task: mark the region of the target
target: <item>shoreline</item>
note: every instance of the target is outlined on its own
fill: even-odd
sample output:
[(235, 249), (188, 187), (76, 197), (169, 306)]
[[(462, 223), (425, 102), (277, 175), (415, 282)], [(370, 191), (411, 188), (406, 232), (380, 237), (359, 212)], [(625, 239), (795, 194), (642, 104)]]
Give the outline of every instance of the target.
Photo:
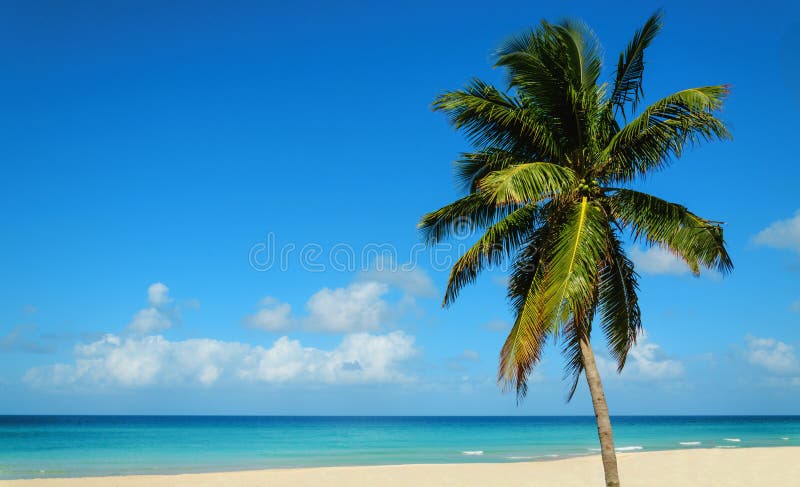
[[(532, 461), (500, 463), (459, 463), (287, 468), (202, 473), (121, 475), (117, 476), (0, 480), (0, 486), (29, 487), (96, 487), (112, 485), (120, 487), (203, 486), (281, 487), (375, 485), (394, 487), (413, 485), (417, 487), (454, 486), (475, 487), (501, 483), (505, 486), (568, 486), (602, 485), (603, 474), (599, 454), (565, 458), (543, 459)], [(725, 448), (702, 448), (618, 453), (623, 485), (663, 487), (676, 485), (761, 486), (786, 486), (800, 478), (800, 446)]]

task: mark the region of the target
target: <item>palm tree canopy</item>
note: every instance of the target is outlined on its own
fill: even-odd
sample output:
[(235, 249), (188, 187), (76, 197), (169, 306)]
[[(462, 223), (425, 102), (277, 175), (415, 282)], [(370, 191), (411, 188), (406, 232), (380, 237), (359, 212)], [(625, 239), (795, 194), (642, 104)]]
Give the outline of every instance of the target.
[(425, 241), (432, 245), (451, 236), (455, 228), (467, 224), (482, 234), (475, 244), (453, 264), (443, 304), (450, 305), (464, 286), (472, 282), (484, 268), (508, 260), (512, 266), (507, 295), (516, 318), (501, 352), (498, 379), (506, 387), (514, 388), (521, 399), (527, 392), (527, 376), (540, 360), (547, 339), (559, 339), (567, 362), (567, 373), (573, 377), (570, 399), (583, 369), (579, 341), (588, 336), (596, 316), (621, 371), (641, 329), (637, 275), (624, 250), (623, 239), (665, 249), (683, 260), (696, 275), (703, 267), (727, 274), (733, 266), (725, 248), (721, 224), (699, 217), (685, 207), (629, 188), (633, 183), (669, 165), (688, 147), (706, 141), (731, 138), (726, 126), (716, 115), (728, 91), (725, 86), (706, 86), (680, 90), (640, 110), (645, 51), (661, 28), (661, 13), (656, 13), (637, 31), (620, 57), (609, 82), (601, 82), (601, 48), (590, 28), (572, 19), (555, 24), (543, 22), (536, 28), (509, 40), (499, 48), (496, 66), (506, 70), (509, 87), (504, 91), (477, 79), (461, 89), (437, 97), (432, 108), (445, 114), (455, 128), (464, 132), (474, 148), (455, 163), (456, 178), (468, 195), (424, 216), (419, 225)]

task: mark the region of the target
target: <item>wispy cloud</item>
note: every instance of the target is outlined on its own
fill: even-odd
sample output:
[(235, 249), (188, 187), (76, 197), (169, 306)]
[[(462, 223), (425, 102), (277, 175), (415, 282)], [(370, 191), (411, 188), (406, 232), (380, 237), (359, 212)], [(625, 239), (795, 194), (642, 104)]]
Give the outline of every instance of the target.
[(382, 283), (401, 290), (409, 296), (418, 297), (435, 297), (437, 294), (437, 290), (432, 280), (425, 271), (418, 267), (400, 266), (393, 265), (391, 261), (386, 260), (376, 262), (370, 270), (363, 272), (358, 276), (358, 280), (365, 281), (370, 281)]
[(684, 262), (669, 252), (659, 247), (653, 247), (643, 250), (638, 246), (634, 246), (629, 250), (629, 255), (635, 266), (636, 271), (643, 274), (653, 274), (682, 275), (690, 273), (690, 270)]
[(797, 210), (794, 216), (788, 219), (776, 221), (772, 223), (754, 236), (753, 240), (756, 244), (774, 248), (791, 250), (800, 253), (800, 210)]
[(452, 370), (461, 371), (465, 370), (468, 363), (476, 363), (480, 361), (480, 355), (477, 351), (470, 349), (464, 349), (462, 353), (455, 357), (451, 358), (448, 362), (448, 367)]
[(494, 319), (484, 324), (483, 328), (489, 331), (498, 332), (507, 332), (511, 330), (512, 325), (506, 321), (498, 319)]
[(38, 308), (34, 305), (29, 304), (22, 307), (22, 312), (27, 315), (33, 315), (39, 312)]
[(744, 356), (749, 363), (764, 369), (771, 373), (784, 375), (791, 374), (796, 374), (800, 375), (800, 362), (792, 346), (773, 338), (762, 338), (751, 335), (745, 337), (745, 346)]
[(47, 344), (40, 337), (37, 339), (28, 336), (37, 329), (36, 325), (20, 325), (15, 327), (6, 334), (0, 337), (0, 352), (5, 353), (22, 353), (45, 354), (54, 352), (54, 348)]

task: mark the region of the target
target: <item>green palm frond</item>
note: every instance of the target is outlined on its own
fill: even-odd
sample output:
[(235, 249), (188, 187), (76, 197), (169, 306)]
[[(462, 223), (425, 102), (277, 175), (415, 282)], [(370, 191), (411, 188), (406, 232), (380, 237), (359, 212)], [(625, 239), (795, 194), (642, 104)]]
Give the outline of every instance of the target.
[(539, 259), (546, 259), (546, 263), (530, 270), (528, 292), (518, 312), (513, 333), (502, 349), (499, 378), (506, 388), (515, 387), (519, 398), (524, 397), (527, 390), (527, 373), (536, 362), (541, 344), (519, 343), (523, 338), (557, 336), (564, 325), (569, 322), (575, 310), (585, 310), (594, 309), (596, 299), (597, 263), (603, 252), (605, 218), (598, 205), (583, 198), (580, 202), (573, 204), (567, 209), (563, 224), (557, 224), (557, 217), (553, 217), (549, 223), (552, 227), (543, 229), (537, 249)]
[(429, 245), (433, 245), (443, 240), (456, 236), (463, 238), (474, 231), (491, 226), (497, 220), (506, 216), (520, 206), (509, 205), (497, 206), (489, 193), (479, 191), (468, 195), (422, 217), (418, 227), (425, 242)]
[(532, 230), (526, 240), (521, 246), (519, 251), (512, 258), (512, 263), (507, 292), (508, 299), (515, 316), (520, 315), (526, 305), (534, 279), (537, 275), (541, 278), (548, 243), (557, 233), (561, 224), (559, 218), (563, 219), (563, 215), (553, 210), (555, 205), (551, 203), (544, 206), (539, 215), (539, 221), (545, 223)]
[(473, 192), (477, 190), (480, 180), (490, 173), (508, 168), (508, 167), (529, 162), (535, 162), (522, 155), (503, 150), (490, 148), (491, 149), (468, 153), (462, 153), (460, 158), (454, 162), (454, 168), (455, 176), (458, 188), (466, 192)]
[(492, 199), (497, 205), (537, 203), (572, 190), (577, 180), (575, 173), (569, 168), (546, 162), (534, 162), (515, 165), (486, 175), (479, 183), (480, 190), (490, 194)]
[(583, 357), (580, 342), (583, 339), (588, 339), (591, 333), (591, 320), (588, 316), (579, 322), (573, 319), (569, 320), (564, 327), (561, 337), (561, 352), (565, 360), (564, 373), (564, 379), (570, 379), (570, 384), (566, 398), (567, 402), (571, 401), (577, 389), (580, 377), (584, 369)]
[[(579, 202), (575, 203), (567, 220), (553, 244), (552, 250), (547, 256), (548, 264), (542, 278), (541, 295), (531, 297), (541, 302), (539, 319), (546, 322), (552, 322), (556, 331), (567, 321), (574, 310), (591, 308), (597, 280), (597, 265), (604, 252), (606, 218), (598, 204), (583, 197)], [(523, 313), (528, 313), (526, 308)]]
[(514, 324), (501, 350), (498, 372), (498, 381), (505, 390), (514, 389), (519, 401), (526, 396), (528, 388), (527, 382), (530, 374), (534, 367), (541, 361), (543, 349), (552, 333), (552, 329), (544, 323), (526, 320), (524, 316), (520, 315), (515, 318)]
[(535, 107), (525, 106), (515, 97), (501, 92), (491, 85), (476, 79), (463, 89), (446, 93), (436, 98), (432, 106), (435, 111), (441, 111), (446, 114), (455, 128), (464, 131), (471, 143), (479, 149), (490, 148), (520, 153), (537, 160), (558, 158), (560, 146), (555, 139), (551, 129)]
[(567, 62), (568, 71), (575, 92), (594, 91), (601, 73), (602, 63), (602, 50), (594, 32), (582, 21), (568, 19), (553, 27), (560, 33), (563, 45), (567, 48), (563, 54)]
[(684, 90), (670, 95), (650, 105), (611, 138), (600, 159), (606, 161), (598, 171), (605, 180), (625, 182), (638, 177), (643, 177), (668, 165), (674, 157), (680, 157), (686, 147), (705, 141), (730, 138), (730, 134), (725, 124), (714, 116), (714, 112), (719, 110), (728, 91), (725, 86), (709, 86)]
[(644, 70), (644, 52), (662, 28), (662, 12), (657, 12), (645, 22), (641, 29), (637, 30), (624, 52), (620, 53), (613, 90), (610, 96), (609, 101), (615, 110), (620, 110), (624, 118), (625, 115), (625, 105), (629, 103), (634, 112), (642, 94), (643, 96), (642, 81)]
[(726, 275), (732, 270), (733, 265), (725, 246), (721, 224), (704, 219), (690, 212), (686, 207), (643, 193), (626, 189), (617, 189), (609, 198), (609, 203), (616, 218), (624, 225), (630, 227), (636, 241), (643, 241), (649, 245), (658, 245), (668, 250), (685, 261), (695, 275), (699, 274), (701, 267), (714, 270)]
[(513, 212), (487, 229), (478, 241), (459, 258), (452, 267), (446, 288), (443, 306), (449, 306), (457, 297), (461, 289), (466, 285), (473, 282), (481, 271), (488, 265), (500, 264), (504, 259), (509, 257), (520, 245), (526, 241), (528, 235), (535, 227), (539, 211), (535, 205), (527, 205)]
[[(543, 348), (552, 332), (551, 324), (530, 319), (537, 314), (529, 308), (538, 304), (529, 300), (529, 297), (538, 295), (539, 290), (534, 288), (539, 285), (543, 272), (543, 257), (550, 242), (560, 229), (564, 216), (563, 212), (555, 211), (558, 205), (551, 203), (546, 205), (540, 215), (540, 219), (548, 223), (532, 231), (518, 253), (513, 258), (512, 272), (509, 277), (508, 298), (514, 311), (515, 317), (514, 325), (501, 350), (498, 371), (498, 381), (504, 390), (515, 389), (519, 401), (527, 394), (527, 381), (530, 372), (540, 361)], [(526, 314), (522, 312), (527, 305), (530, 311)]]
[(609, 224), (607, 236), (607, 253), (603, 260), (600, 275), (598, 290), (599, 317), (612, 357), (617, 361), (618, 369), (621, 372), (625, 364), (628, 352), (635, 343), (642, 329), (641, 313), (638, 302), (638, 276), (634, 268), (634, 264), (626, 255), (616, 231)]
[(516, 89), (526, 106), (536, 106), (542, 113), (541, 119), (550, 120), (551, 133), (555, 134), (554, 138), (561, 141), (561, 152), (566, 154), (580, 147), (587, 140), (588, 128), (587, 116), (597, 109), (596, 97), (597, 93), (596, 84), (602, 64), (599, 44), (589, 29), (580, 22), (566, 21), (559, 24), (541, 23), (539, 28), (508, 40), (499, 51), (496, 65), (508, 69), (510, 87)]

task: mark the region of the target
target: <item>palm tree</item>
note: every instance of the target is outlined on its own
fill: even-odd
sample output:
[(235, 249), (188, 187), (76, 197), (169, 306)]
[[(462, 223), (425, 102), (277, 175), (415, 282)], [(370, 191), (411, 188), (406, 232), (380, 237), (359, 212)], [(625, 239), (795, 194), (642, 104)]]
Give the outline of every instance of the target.
[(584, 371), (595, 411), (606, 485), (619, 486), (619, 481), (610, 418), (590, 338), (595, 315), (621, 372), (627, 355), (642, 330), (636, 271), (624, 248), (626, 241), (663, 248), (686, 262), (695, 275), (705, 268), (728, 274), (733, 266), (724, 244), (721, 223), (701, 218), (682, 206), (630, 188), (636, 182), (666, 167), (688, 147), (702, 142), (731, 137), (724, 123), (715, 117), (728, 91), (725, 86), (707, 86), (678, 91), (639, 111), (645, 51), (661, 28), (661, 13), (656, 13), (637, 31), (620, 57), (610, 83), (601, 83), (601, 47), (589, 27), (570, 19), (556, 24), (547, 23), (509, 40), (499, 50), (496, 64), (508, 74), (508, 89), (504, 91), (475, 78), (462, 90), (447, 92), (434, 100), (433, 110), (444, 112), (457, 130), (463, 130), (475, 149), (456, 161), (455, 174), (467, 195), (423, 217), (419, 225), (425, 241), (432, 246), (466, 227), (483, 235), (453, 265), (442, 305), (451, 305), (463, 287), (474, 281), (481, 270), (505, 262), (511, 263), (508, 296), (516, 320), (500, 353), (498, 380), (506, 389), (515, 388), (519, 400), (526, 396), (528, 375), (539, 362), (547, 339), (556, 339), (561, 345), (571, 386), (567, 401), (571, 399)]

